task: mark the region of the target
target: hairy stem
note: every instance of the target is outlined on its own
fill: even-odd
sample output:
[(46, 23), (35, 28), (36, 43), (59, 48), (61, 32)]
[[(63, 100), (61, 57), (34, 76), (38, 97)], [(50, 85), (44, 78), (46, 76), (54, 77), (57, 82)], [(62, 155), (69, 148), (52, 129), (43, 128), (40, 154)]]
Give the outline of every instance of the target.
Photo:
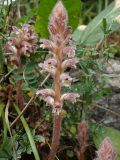
[[(17, 91), (17, 103), (21, 111), (24, 107), (24, 100), (22, 88), (22, 80), (18, 80), (16, 85)], [(19, 70), (22, 70), (22, 66), (23, 65), (19, 64)]]
[(55, 115), (54, 118), (53, 134), (53, 136), (51, 148), (51, 152), (50, 152), (48, 160), (54, 160), (55, 158), (56, 153), (59, 145), (60, 134), (61, 122), (62, 120), (61, 115)]
[[(62, 119), (61, 114), (58, 115), (54, 114), (53, 134), (52, 141), (51, 150), (49, 155), (48, 160), (54, 160), (55, 158), (56, 153), (59, 145), (60, 134), (61, 124)], [(57, 58), (57, 67), (55, 77), (54, 79), (55, 83), (55, 100), (56, 104), (58, 101), (58, 103), (60, 102), (61, 94), (61, 87), (60, 82), (61, 66), (61, 59), (59, 58), (60, 52), (57, 54), (55, 55), (57, 55), (56, 60)], [(61, 106), (60, 106), (58, 107), (63, 107)]]
[(17, 102), (20, 109), (21, 111), (24, 107), (24, 101), (22, 87), (22, 80), (18, 80), (16, 85), (17, 89)]
[(84, 150), (83, 152), (81, 147), (80, 149), (79, 160), (84, 160)]

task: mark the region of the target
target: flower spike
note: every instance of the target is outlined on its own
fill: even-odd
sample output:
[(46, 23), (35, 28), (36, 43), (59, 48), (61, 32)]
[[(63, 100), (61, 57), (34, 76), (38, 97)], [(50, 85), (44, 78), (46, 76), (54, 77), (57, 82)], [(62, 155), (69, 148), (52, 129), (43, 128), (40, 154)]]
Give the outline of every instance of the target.
[(97, 150), (97, 155), (99, 160), (115, 160), (116, 158), (116, 153), (112, 145), (111, 141), (109, 137), (106, 137), (102, 142), (100, 146), (98, 152)]
[(50, 156), (49, 154), (48, 160), (52, 160), (56, 157), (55, 156), (59, 143), (59, 139), (61, 124), (61, 113), (63, 106), (64, 100), (67, 100), (72, 102), (76, 102), (77, 98), (79, 98), (79, 94), (75, 93), (66, 93), (62, 95), (61, 92), (61, 88), (64, 86), (68, 87), (70, 86), (72, 81), (73, 81), (72, 77), (68, 76), (70, 75), (63, 72), (68, 68), (76, 68), (76, 64), (79, 62), (79, 58), (75, 58), (75, 52), (76, 48), (73, 46), (71, 36), (72, 30), (70, 26), (67, 26), (68, 22), (68, 17), (67, 12), (64, 6), (60, 0), (55, 6), (50, 16), (49, 21), (48, 28), (50, 35), (50, 40), (45, 39), (45, 40), (40, 41), (43, 43), (39, 46), (43, 48), (47, 48), (52, 53), (53, 59), (52, 57), (46, 60), (42, 63), (39, 63), (39, 67), (41, 68), (42, 73), (46, 73), (46, 72), (50, 73), (53, 78), (55, 84), (54, 91), (54, 92), (49, 89), (44, 90), (37, 92), (42, 95), (42, 97), (46, 102), (48, 104), (52, 107), (52, 111), (54, 115), (53, 139), (51, 149)]

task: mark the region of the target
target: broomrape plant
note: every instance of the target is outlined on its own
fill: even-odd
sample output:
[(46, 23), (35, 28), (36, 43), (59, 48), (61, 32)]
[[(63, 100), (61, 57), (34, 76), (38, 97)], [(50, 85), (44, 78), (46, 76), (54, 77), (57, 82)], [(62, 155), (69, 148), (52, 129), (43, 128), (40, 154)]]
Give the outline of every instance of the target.
[(98, 152), (97, 150), (97, 154), (98, 158), (95, 160), (115, 160), (116, 158), (116, 154), (115, 150), (112, 145), (112, 143), (109, 137), (106, 137), (102, 142), (100, 146)]
[(67, 100), (72, 102), (76, 102), (76, 99), (79, 98), (79, 94), (75, 93), (66, 93), (62, 94), (61, 92), (61, 88), (65, 86), (65, 87), (69, 87), (70, 86), (73, 79), (70, 77), (69, 73), (64, 73), (67, 68), (76, 68), (76, 65), (79, 61), (79, 59), (75, 57), (75, 48), (72, 43), (71, 36), (72, 30), (70, 26), (67, 26), (68, 19), (67, 12), (63, 5), (61, 1), (59, 1), (54, 8), (51, 15), (49, 19), (49, 23), (48, 28), (50, 35), (50, 40), (46, 39), (41, 40), (42, 43), (41, 46), (43, 49), (46, 48), (50, 51), (51, 58), (50, 58), (39, 64), (39, 66), (42, 70), (43, 73), (49, 73), (52, 77), (54, 81), (54, 89), (49, 88), (47, 89), (42, 89), (38, 91), (37, 90), (37, 95), (40, 95), (46, 103), (52, 107), (52, 109), (54, 116), (53, 135), (51, 149), (48, 159), (49, 160), (53, 160), (55, 157), (59, 144), (60, 132), (62, 117), (61, 118), (61, 113), (63, 106), (64, 101)]
[[(24, 56), (30, 56), (31, 53), (37, 49), (37, 45), (36, 44), (37, 40), (37, 36), (32, 28), (28, 24), (24, 24), (21, 29), (18, 28), (14, 26), (12, 27), (12, 31), (10, 35), (9, 39), (6, 44), (4, 49), (5, 51), (5, 56), (10, 58), (10, 60), (17, 69), (17, 70), (22, 71), (23, 67), (23, 65), (21, 61), (21, 57)], [(22, 88), (22, 80), (18, 80), (16, 84), (17, 92), (17, 101), (18, 105), (21, 110), (24, 108), (24, 100)]]
[[(75, 53), (76, 47), (73, 45), (71, 37), (72, 30), (70, 26), (68, 26), (68, 17), (67, 12), (60, 0), (55, 6), (50, 16), (49, 21), (48, 28), (50, 35), (50, 39), (42, 39), (40, 47), (44, 49), (48, 49), (50, 55), (48, 59), (45, 59), (44, 63), (39, 63), (38, 66), (40, 69), (41, 73), (45, 74), (49, 74), (53, 79), (54, 83), (54, 88), (39, 89), (36, 93), (39, 97), (45, 101), (47, 105), (51, 106), (53, 114), (53, 134), (52, 139), (51, 150), (48, 157), (48, 160), (54, 160), (59, 146), (60, 134), (62, 119), (62, 112), (64, 101), (69, 101), (75, 103), (80, 96), (78, 93), (63, 93), (63, 87), (70, 87), (72, 83), (73, 79), (66, 70), (72, 68), (76, 69), (79, 58), (75, 57)], [(14, 66), (20, 71), (23, 71), (24, 65), (21, 61), (22, 56), (28, 56), (38, 48), (37, 44), (37, 40), (38, 36), (34, 32), (34, 31), (28, 24), (24, 24), (21, 29), (13, 26), (12, 31), (4, 49), (5, 53), (4, 53), (6, 57), (10, 56), (9, 57)], [(78, 134), (79, 150), (77, 151), (78, 155), (78, 159), (84, 160), (86, 149), (88, 145), (88, 124), (86, 121), (82, 121), (78, 126)], [(97, 156), (96, 160), (115, 160), (116, 156), (116, 153), (109, 138), (107, 136), (101, 144), (97, 152)], [(24, 100), (22, 86), (22, 80), (18, 80), (16, 84), (17, 94), (17, 103), (21, 111), (24, 107)], [(116, 4), (119, 5), (120, 1), (116, 0)], [(37, 155), (37, 159), (39, 159), (39, 155)]]

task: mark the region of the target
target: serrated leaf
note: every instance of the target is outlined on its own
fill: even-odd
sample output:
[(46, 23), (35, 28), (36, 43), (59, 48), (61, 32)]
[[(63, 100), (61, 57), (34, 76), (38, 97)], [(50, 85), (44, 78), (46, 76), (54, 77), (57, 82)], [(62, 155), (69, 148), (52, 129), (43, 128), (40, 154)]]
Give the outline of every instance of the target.
[[(48, 33), (48, 24), (49, 16), (53, 8), (57, 1), (58, 0), (49, 0), (51, 1), (45, 0), (41, 0), (40, 3), (40, 7), (39, 5), (37, 20), (35, 26), (35, 30), (36, 28), (37, 33), (39, 33), (42, 38), (47, 38), (49, 34)], [(81, 8), (81, 4), (80, 0), (68, 0), (70, 1), (66, 0), (63, 0), (63, 2), (68, 12), (69, 19), (69, 23), (73, 30), (75, 30), (78, 25), (79, 21)]]

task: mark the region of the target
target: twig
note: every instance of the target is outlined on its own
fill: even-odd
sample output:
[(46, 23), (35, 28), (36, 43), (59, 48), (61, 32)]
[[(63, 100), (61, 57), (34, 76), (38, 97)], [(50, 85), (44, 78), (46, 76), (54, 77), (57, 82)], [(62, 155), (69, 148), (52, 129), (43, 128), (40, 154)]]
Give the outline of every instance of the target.
[(46, 82), (50, 76), (50, 74), (48, 74), (45, 78), (40, 85), (41, 88)]
[(93, 104), (93, 106), (98, 108), (103, 109), (119, 117), (120, 117), (120, 113), (117, 113), (112, 110), (108, 108), (106, 108), (97, 104)]
[(2, 83), (6, 77), (7, 78), (15, 69), (14, 67), (13, 69), (9, 71), (6, 75), (1, 78), (0, 83)]
[(10, 128), (13, 127), (14, 124), (16, 123), (26, 110), (34, 99), (36, 95), (37, 94), (34, 94), (26, 105), (21, 112), (12, 123), (11, 122)]
[[(19, 119), (24, 113), (34, 99), (35, 99), (36, 95), (37, 94), (34, 94), (26, 105), (21, 112), (12, 123), (11, 122), (10, 128), (13, 127), (13, 126)], [(48, 74), (40, 85), (41, 86), (43, 86), (48, 79), (50, 75)]]
[[(106, 108), (103, 106), (101, 106), (95, 103), (94, 103), (90, 106), (94, 107), (98, 107), (97, 108), (103, 109), (119, 117), (120, 117), (120, 113), (117, 113), (112, 110), (108, 108)], [(84, 101), (80, 99), (79, 98), (78, 102), (86, 104), (86, 101)]]

